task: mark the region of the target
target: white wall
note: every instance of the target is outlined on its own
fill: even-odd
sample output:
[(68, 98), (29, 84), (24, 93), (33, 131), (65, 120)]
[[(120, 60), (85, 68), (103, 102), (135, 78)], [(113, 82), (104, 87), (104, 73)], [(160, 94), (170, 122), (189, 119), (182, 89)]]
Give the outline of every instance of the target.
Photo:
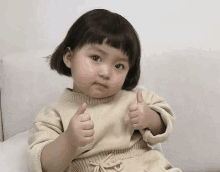
[(136, 2), (123, 0), (119, 1), (115, 0), (83, 0), (67, 0), (63, 1), (53, 0), (26, 0), (18, 1), (12, 0), (2, 1), (0, 7), (0, 19), (1, 23), (0, 32), (0, 57), (10, 53), (32, 49), (43, 49), (56, 47), (64, 37), (67, 31), (74, 21), (81, 15), (87, 11), (94, 8), (105, 8), (115, 12), (117, 12), (126, 17), (134, 26), (139, 33), (142, 45), (147, 52), (158, 53), (169, 50), (181, 50), (188, 47), (201, 48), (207, 50), (219, 50), (220, 32), (219, 34), (220, 26), (219, 18), (220, 14), (219, 5), (219, 0), (178, 0), (157, 1), (141, 0)]
[(76, 1), (68, 0), (64, 1), (52, 0), (29, 0), (17, 1), (9, 0), (0, 3), (0, 18), (1, 22), (0, 33), (0, 57), (21, 51), (38, 50), (44, 50), (54, 48), (63, 40), (68, 29), (79, 16), (92, 9), (97, 8), (105, 8), (118, 13), (128, 19), (138, 32), (140, 38), (144, 56), (142, 56), (142, 71), (140, 83), (149, 89), (164, 97), (174, 110), (176, 115), (175, 130), (169, 141), (164, 143), (163, 146), (166, 157), (177, 166), (183, 169), (183, 171), (205, 171), (205, 169), (220, 169), (220, 150), (219, 152), (220, 136), (219, 117), (220, 87), (220, 51), (220, 22), (219, 18), (220, 14), (219, 5), (220, 1), (216, 0), (182, 0), (152, 1), (146, 0), (138, 1), (116, 0), (92, 0)]

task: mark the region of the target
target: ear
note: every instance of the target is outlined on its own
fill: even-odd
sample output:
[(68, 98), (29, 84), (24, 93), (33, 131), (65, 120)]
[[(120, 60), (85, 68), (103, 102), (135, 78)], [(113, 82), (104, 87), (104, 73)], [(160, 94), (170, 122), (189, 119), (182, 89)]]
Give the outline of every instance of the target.
[(66, 66), (66, 67), (71, 68), (71, 61), (72, 55), (70, 47), (67, 47), (66, 53), (63, 55), (63, 60)]

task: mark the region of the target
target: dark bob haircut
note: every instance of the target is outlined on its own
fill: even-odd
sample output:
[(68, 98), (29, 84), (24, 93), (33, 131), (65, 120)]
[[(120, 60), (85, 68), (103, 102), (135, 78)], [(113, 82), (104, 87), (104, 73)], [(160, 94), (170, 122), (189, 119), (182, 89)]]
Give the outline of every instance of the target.
[(50, 57), (50, 68), (57, 71), (60, 75), (64, 75), (70, 77), (72, 76), (70, 69), (66, 67), (65, 63), (63, 61), (63, 56), (67, 52), (69, 47), (73, 50), (77, 50), (81, 49), (84, 45), (89, 44), (102, 44), (106, 38), (106, 44), (117, 49), (120, 49), (123, 53), (129, 57), (129, 70), (126, 77), (125, 81), (121, 89), (124, 90), (131, 90), (137, 86), (140, 76), (140, 62), (141, 48), (139, 39), (137, 33), (133, 27), (125, 18), (118, 14), (109, 11), (104, 9), (94, 9), (84, 14), (79, 18), (75, 22), (68, 31), (67, 35), (60, 45), (58, 46)]

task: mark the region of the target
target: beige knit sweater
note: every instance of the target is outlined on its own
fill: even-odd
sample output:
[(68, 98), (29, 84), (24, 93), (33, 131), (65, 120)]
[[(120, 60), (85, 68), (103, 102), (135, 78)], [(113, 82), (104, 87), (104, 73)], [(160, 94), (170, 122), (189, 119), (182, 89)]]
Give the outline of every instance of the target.
[(149, 130), (143, 130), (139, 133), (134, 131), (131, 126), (128, 114), (128, 108), (130, 104), (137, 103), (136, 94), (137, 96), (137, 91), (128, 91), (122, 90), (116, 94), (110, 97), (99, 99), (93, 98), (81, 93), (74, 92), (67, 88), (66, 88), (59, 102), (55, 102), (43, 108), (37, 115), (33, 124), (33, 135), (28, 140), (29, 164), (32, 171), (42, 172), (42, 167), (40, 161), (42, 150), (45, 146), (53, 141), (63, 132), (67, 129), (69, 122), (74, 115), (81, 104), (85, 102), (87, 105), (86, 113), (90, 114), (91, 119), (94, 123), (94, 127), (95, 133), (93, 142), (83, 147), (78, 148), (74, 159), (86, 157), (108, 150), (114, 150), (130, 148), (141, 138), (150, 146), (159, 143), (164, 142), (169, 136), (172, 130), (172, 122), (174, 118), (174, 114), (169, 105), (165, 103), (164, 99), (149, 91), (142, 91), (143, 98), (152, 110), (154, 110), (160, 114), (166, 126), (166, 131), (162, 134), (154, 136), (152, 134)]

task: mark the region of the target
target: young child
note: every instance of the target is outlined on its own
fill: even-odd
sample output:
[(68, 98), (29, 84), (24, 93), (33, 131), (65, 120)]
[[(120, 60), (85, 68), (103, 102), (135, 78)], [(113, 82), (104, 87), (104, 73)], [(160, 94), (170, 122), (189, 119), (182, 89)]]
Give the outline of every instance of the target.
[(43, 172), (55, 171), (82, 172), (111, 172), (115, 171), (119, 172), (180, 172), (180, 168), (174, 168), (163, 156), (160, 152), (151, 146), (165, 141), (169, 136), (172, 130), (172, 122), (174, 118), (174, 114), (169, 105), (165, 103), (164, 99), (149, 91), (138, 91), (132, 90), (137, 86), (140, 75), (140, 61), (141, 49), (137, 33), (130, 23), (126, 19), (120, 15), (103, 9), (95, 9), (84, 14), (75, 22), (69, 30), (66, 37), (50, 57), (50, 65), (51, 69), (56, 70), (60, 75), (64, 75), (73, 78), (73, 89), (66, 88), (59, 102), (55, 102), (41, 110), (36, 117), (33, 126), (33, 135), (28, 139), (29, 163), (32, 171)]

